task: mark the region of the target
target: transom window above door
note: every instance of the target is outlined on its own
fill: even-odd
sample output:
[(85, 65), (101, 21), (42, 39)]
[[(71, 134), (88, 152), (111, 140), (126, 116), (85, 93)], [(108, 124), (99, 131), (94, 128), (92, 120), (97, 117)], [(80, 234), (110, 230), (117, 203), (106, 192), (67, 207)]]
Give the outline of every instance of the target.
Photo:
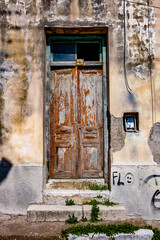
[(62, 61), (74, 61), (77, 59), (82, 59), (85, 61), (100, 61), (101, 50), (100, 47), (100, 43), (94, 42), (96, 43), (73, 43), (59, 42), (57, 43), (53, 43), (52, 48), (53, 59), (54, 63), (56, 60), (57, 62)]
[(103, 60), (103, 53), (102, 55), (103, 49), (104, 44), (105, 46), (105, 40), (103, 35), (103, 37), (100, 35), (96, 37), (95, 36), (87, 38), (87, 36), (75, 36), (69, 35), (71, 36), (61, 36), (63, 37), (58, 36), (54, 36), (54, 37), (49, 39), (49, 44), (51, 47), (51, 63), (54, 65), (58, 65), (64, 63), (69, 64), (70, 66), (71, 63), (83, 65), (87, 65), (90, 63), (102, 64)]

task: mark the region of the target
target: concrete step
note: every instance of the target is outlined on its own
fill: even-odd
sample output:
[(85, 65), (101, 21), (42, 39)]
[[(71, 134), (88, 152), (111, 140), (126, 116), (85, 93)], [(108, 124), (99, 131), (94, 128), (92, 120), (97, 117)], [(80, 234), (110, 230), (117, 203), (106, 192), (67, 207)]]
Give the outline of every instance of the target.
[[(66, 220), (69, 218), (69, 214), (71, 216), (74, 214), (75, 217), (77, 217), (78, 221), (82, 219), (82, 217), (87, 217), (88, 221), (90, 219), (91, 215), (91, 206), (87, 205), (83, 205), (81, 206), (77, 205), (71, 206), (56, 205), (42, 204), (31, 204), (28, 209), (27, 212), (27, 218), (29, 222), (54, 222), (56, 221), (61, 222)], [(129, 215), (126, 213), (123, 205), (117, 205), (109, 207), (101, 205), (98, 205), (100, 210), (99, 217), (99, 219), (108, 220), (124, 220), (132, 218), (134, 218), (134, 216)]]
[[(46, 204), (52, 204), (59, 205), (57, 204), (66, 205), (65, 202), (67, 199), (71, 199), (74, 200), (75, 204), (80, 205), (81, 205), (87, 201), (89, 201), (95, 199), (98, 201), (103, 201), (109, 198), (110, 198), (110, 191), (108, 190), (99, 191), (101, 190), (94, 191), (92, 190), (75, 190), (57, 189), (52, 190), (48, 189), (50, 190), (45, 190), (43, 194), (43, 202)], [(101, 198), (97, 198), (100, 197), (101, 195)]]
[[(124, 206), (120, 204), (112, 206), (110, 206), (109, 207), (102, 205), (98, 205), (99, 207), (99, 219), (114, 221), (115, 220), (125, 220), (130, 219), (135, 217), (132, 215), (128, 215), (125, 210)], [(85, 218), (90, 219), (91, 214), (91, 210), (92, 206), (88, 205), (83, 205), (83, 209), (84, 217), (87, 217)]]
[(27, 220), (30, 222), (55, 222), (64, 221), (69, 218), (69, 214), (70, 215), (72, 216), (74, 214), (75, 218), (76, 216), (78, 220), (82, 219), (82, 207), (80, 206), (69, 206), (55, 205), (37, 204), (31, 204), (28, 209), (27, 212)]
[(55, 189), (68, 189), (72, 190), (75, 189), (80, 190), (84, 190), (88, 189), (88, 186), (91, 185), (103, 185), (105, 184), (105, 180), (103, 179), (49, 179), (47, 184), (46, 185), (46, 189), (50, 190)]

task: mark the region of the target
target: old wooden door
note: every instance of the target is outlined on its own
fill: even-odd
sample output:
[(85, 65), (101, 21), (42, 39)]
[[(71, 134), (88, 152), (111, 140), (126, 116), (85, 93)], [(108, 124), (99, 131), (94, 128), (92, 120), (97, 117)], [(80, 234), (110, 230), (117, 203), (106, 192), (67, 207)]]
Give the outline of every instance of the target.
[(103, 177), (103, 117), (102, 94), (102, 69), (94, 67), (90, 68), (80, 67), (75, 67), (73, 68), (54, 68), (51, 72), (51, 94), (50, 115), (51, 113), (50, 122), (50, 174), (51, 178), (98, 178)]

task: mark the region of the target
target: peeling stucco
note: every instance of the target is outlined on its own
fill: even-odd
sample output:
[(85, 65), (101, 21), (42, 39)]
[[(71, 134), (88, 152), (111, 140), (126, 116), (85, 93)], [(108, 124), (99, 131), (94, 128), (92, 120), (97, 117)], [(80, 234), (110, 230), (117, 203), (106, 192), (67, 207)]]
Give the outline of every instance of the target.
[(119, 118), (114, 117), (116, 116), (111, 115), (110, 119), (111, 125), (110, 130), (111, 144), (111, 148), (112, 152), (120, 151), (124, 146), (125, 144), (125, 140), (126, 134), (124, 130), (123, 123), (123, 117)]
[(148, 140), (148, 144), (151, 150), (153, 156), (153, 160), (159, 165), (160, 165), (160, 123), (158, 122), (154, 124), (150, 131), (150, 135)]

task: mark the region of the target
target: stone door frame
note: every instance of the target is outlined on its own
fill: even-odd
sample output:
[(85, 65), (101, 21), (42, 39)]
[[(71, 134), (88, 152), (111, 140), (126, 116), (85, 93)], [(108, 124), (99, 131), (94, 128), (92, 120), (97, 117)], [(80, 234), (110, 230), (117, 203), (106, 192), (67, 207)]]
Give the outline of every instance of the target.
[(51, 58), (52, 60), (51, 51), (51, 47), (48, 40), (50, 36), (51, 36), (58, 33), (63, 33), (63, 35), (68, 34), (79, 34), (80, 37), (82, 33), (84, 37), (84, 34), (88, 35), (92, 38), (95, 36), (101, 37), (102, 41), (102, 49), (103, 63), (102, 67), (103, 71), (103, 75), (102, 79), (103, 85), (102, 95), (103, 107), (103, 125), (104, 129), (103, 140), (103, 146), (104, 168), (104, 178), (108, 183), (109, 181), (109, 144), (108, 137), (109, 139), (108, 129), (109, 123), (108, 125), (109, 120), (108, 111), (109, 100), (108, 81), (108, 28), (92, 28), (90, 27), (86, 28), (79, 27), (75, 28), (47, 28), (45, 29), (46, 39), (46, 64), (45, 68), (46, 70), (45, 74), (44, 107), (44, 169), (43, 173), (44, 179), (44, 184), (46, 183), (49, 178), (49, 173), (50, 151), (50, 81), (51, 77), (50, 79)]

